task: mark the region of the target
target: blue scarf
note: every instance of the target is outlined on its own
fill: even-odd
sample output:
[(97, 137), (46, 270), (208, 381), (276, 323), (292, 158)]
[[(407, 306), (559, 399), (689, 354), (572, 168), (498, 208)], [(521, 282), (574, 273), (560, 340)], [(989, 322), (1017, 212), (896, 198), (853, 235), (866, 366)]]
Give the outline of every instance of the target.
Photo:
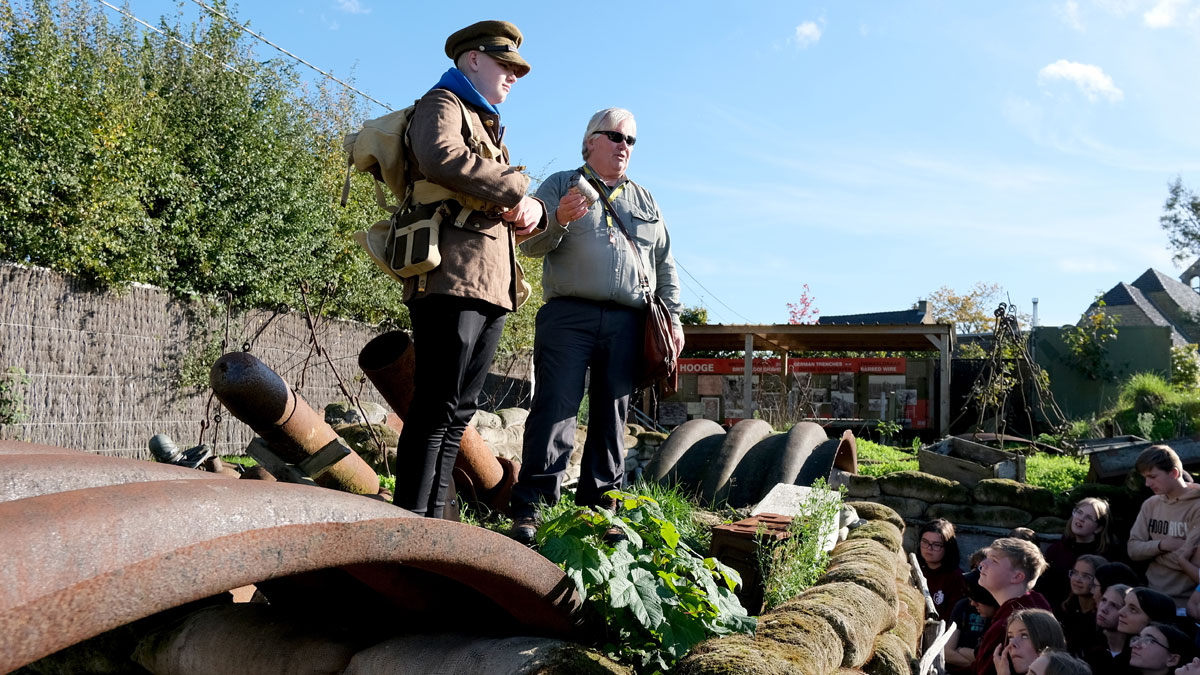
[(451, 67), (432, 89), (442, 88), (450, 91), (469, 104), (494, 114), (499, 117), (500, 113), (496, 107), (485, 99), (474, 86), (457, 67)]

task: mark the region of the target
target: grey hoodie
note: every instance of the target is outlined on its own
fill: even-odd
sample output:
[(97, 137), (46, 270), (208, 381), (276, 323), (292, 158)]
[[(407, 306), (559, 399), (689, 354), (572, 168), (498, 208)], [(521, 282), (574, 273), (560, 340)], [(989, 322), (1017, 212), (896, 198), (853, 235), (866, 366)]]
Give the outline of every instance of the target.
[(1146, 572), (1147, 581), (1150, 587), (1172, 597), (1180, 608), (1184, 606), (1197, 585), (1184, 571), (1176, 556), (1160, 550), (1158, 541), (1166, 539), (1182, 539), (1186, 544), (1179, 551), (1188, 556), (1200, 541), (1200, 485), (1188, 484), (1180, 496), (1172, 500), (1160, 495), (1153, 495), (1143, 503), (1130, 533), (1127, 548), (1130, 558), (1134, 560), (1151, 560)]

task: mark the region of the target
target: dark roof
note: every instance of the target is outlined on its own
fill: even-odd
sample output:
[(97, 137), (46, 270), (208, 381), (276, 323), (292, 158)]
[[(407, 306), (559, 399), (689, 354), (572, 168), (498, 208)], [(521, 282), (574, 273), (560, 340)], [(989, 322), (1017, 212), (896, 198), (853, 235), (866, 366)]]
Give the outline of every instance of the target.
[(871, 325), (894, 324), (915, 324), (932, 323), (927, 320), (927, 311), (920, 309), (903, 310), (845, 315), (823, 316), (819, 317), (818, 325)]
[[(1140, 286), (1120, 282), (1101, 297), (1107, 306), (1112, 308), (1133, 306), (1142, 312), (1152, 324), (1171, 328), (1172, 342), (1178, 345), (1185, 344), (1190, 341), (1175, 323), (1148, 297), (1146, 293), (1161, 292), (1166, 290), (1161, 282), (1164, 278), (1176, 284), (1183, 285), (1178, 282), (1156, 273), (1148, 277), (1155, 270), (1150, 270), (1133, 283), (1142, 285)], [(1194, 296), (1199, 295), (1186, 286), (1187, 293)], [(1185, 297), (1185, 301), (1195, 301), (1200, 307), (1200, 301)], [(1088, 311), (1096, 308), (1096, 303), (1092, 303)], [(1175, 294), (1170, 294), (1173, 301)]]
[(1175, 304), (1182, 313), (1190, 315), (1200, 314), (1200, 294), (1193, 290), (1187, 284), (1168, 276), (1154, 269), (1150, 269), (1133, 282), (1133, 286), (1140, 289), (1145, 293), (1165, 292)]

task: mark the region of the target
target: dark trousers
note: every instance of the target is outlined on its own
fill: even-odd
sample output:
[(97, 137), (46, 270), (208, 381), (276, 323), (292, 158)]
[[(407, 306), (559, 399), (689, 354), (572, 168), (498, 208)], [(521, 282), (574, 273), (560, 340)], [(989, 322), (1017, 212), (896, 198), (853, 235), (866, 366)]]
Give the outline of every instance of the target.
[(611, 303), (599, 303), (573, 298), (553, 298), (537, 312), (534, 359), (535, 386), (531, 412), (526, 421), (521, 471), (511, 497), (514, 517), (532, 516), (539, 501), (554, 505), (560, 497), (561, 483), (574, 448), (577, 413), (583, 396), (585, 376), (590, 367), (588, 432), (583, 454), (576, 503), (583, 506), (599, 504), (605, 491), (622, 487), (625, 460), (624, 427), (633, 386), (634, 367), (640, 351), (643, 311)]
[(484, 301), (441, 295), (435, 295), (411, 302), (410, 313), (416, 358), (414, 378), (414, 396), (398, 443), (397, 476), (394, 504), (419, 515), (442, 518), (450, 482), (463, 433), (477, 409), (477, 401), (502, 333), (507, 312)]

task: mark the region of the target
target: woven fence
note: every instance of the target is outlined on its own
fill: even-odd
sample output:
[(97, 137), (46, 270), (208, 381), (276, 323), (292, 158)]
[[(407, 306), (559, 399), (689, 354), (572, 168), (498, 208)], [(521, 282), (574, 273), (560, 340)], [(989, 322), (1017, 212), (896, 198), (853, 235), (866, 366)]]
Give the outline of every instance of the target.
[[(95, 292), (78, 282), (44, 269), (0, 263), (0, 374), (11, 402), (19, 408), (18, 421), (0, 425), (0, 439), (26, 440), (122, 457), (149, 458), (148, 441), (155, 434), (166, 433), (182, 448), (199, 443), (203, 421), (211, 420), (203, 438), (221, 454), (241, 454), (255, 433), (223, 410), (206, 385), (209, 368), (220, 354), (228, 323), (230, 350), (246, 347), (293, 386), (318, 411), (330, 402), (345, 399), (329, 366), (311, 350), (311, 332), (303, 314), (255, 310), (228, 316), (221, 307), (176, 301), (159, 289), (139, 285), (117, 292)], [(372, 386), (364, 381), (357, 366), (357, 352), (380, 331), (374, 327), (353, 322), (320, 321), (317, 330), (318, 339), (349, 388), (366, 400), (384, 403)], [(219, 425), (210, 423), (223, 411)]]

